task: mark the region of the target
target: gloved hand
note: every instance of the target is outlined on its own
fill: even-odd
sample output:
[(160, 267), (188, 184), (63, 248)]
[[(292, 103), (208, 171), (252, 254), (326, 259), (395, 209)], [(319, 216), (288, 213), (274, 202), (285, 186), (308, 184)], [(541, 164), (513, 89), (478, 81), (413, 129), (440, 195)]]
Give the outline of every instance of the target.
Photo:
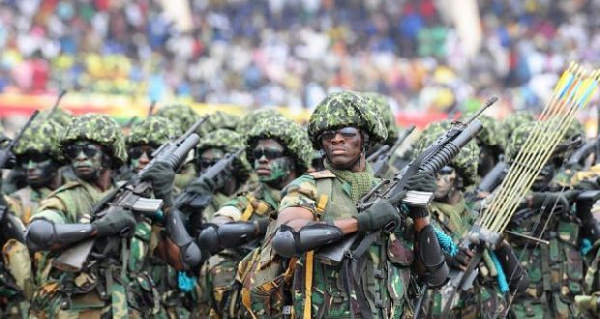
[(451, 268), (458, 269), (464, 271), (466, 270), (473, 255), (471, 251), (464, 247), (460, 247), (457, 253), (454, 257), (444, 252), (445, 258), (447, 263)]
[(217, 176), (214, 178), (210, 178), (202, 174), (201, 176), (193, 180), (186, 187), (185, 191), (193, 193), (200, 195), (210, 195), (223, 186), (225, 178), (220, 178)]
[(591, 295), (575, 295), (575, 302), (576, 306), (581, 313), (585, 314), (591, 318), (598, 318), (600, 315), (600, 292), (595, 292)]
[(405, 189), (411, 191), (431, 192), (432, 193), (436, 191), (437, 187), (437, 180), (434, 174), (422, 171), (420, 171), (408, 178)]
[(370, 207), (365, 210), (361, 213), (354, 217), (357, 221), (358, 227), (358, 231), (363, 233), (377, 231), (391, 222), (399, 223), (399, 218), (397, 209), (391, 204), (387, 201), (383, 200), (378, 202), (374, 204)]
[(175, 177), (175, 173), (173, 169), (167, 163), (158, 162), (149, 169), (141, 178), (152, 183), (153, 191), (156, 198), (163, 200), (165, 207), (170, 207), (173, 203), (172, 193), (173, 183)]
[(123, 209), (117, 206), (111, 206), (103, 216), (92, 222), (98, 236), (102, 237), (117, 234), (125, 235), (131, 232), (135, 229), (137, 223), (134, 214), (129, 210)]

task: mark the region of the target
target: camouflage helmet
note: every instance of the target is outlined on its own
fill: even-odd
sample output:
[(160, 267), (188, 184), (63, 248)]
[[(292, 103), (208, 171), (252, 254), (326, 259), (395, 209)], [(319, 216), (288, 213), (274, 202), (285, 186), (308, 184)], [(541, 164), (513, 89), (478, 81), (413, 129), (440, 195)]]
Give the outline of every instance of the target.
[(114, 120), (106, 115), (94, 114), (88, 114), (80, 116), (74, 117), (69, 125), (65, 129), (60, 139), (60, 146), (63, 147), (79, 140), (85, 140), (97, 143), (104, 146), (109, 150), (109, 154), (116, 160), (115, 167), (121, 166), (126, 162), (128, 157), (125, 147), (124, 136), (118, 123)]
[(19, 140), (13, 149), (14, 154), (18, 156), (31, 151), (48, 154), (55, 161), (60, 162), (64, 160), (62, 153), (59, 146), (59, 140), (64, 128), (61, 124), (53, 120), (37, 117), (32, 122), (27, 130), (24, 131)]
[(496, 148), (500, 151), (504, 150), (506, 146), (506, 134), (504, 131), (504, 129), (500, 123), (492, 117), (484, 115), (480, 115), (478, 118), (481, 122), (483, 126), (482, 130), (479, 133), (476, 137), (479, 145), (483, 145)]
[(381, 94), (374, 92), (370, 92), (366, 93), (363, 93), (364, 96), (370, 99), (379, 114), (384, 122), (388, 133), (388, 137), (384, 143), (387, 145), (393, 145), (398, 139), (399, 129), (396, 124), (394, 116), (391, 110), (389, 102), (387, 97)]
[(59, 123), (60, 125), (64, 127), (68, 126), (68, 125), (73, 117), (73, 116), (68, 113), (65, 111), (59, 108), (53, 110), (49, 109), (50, 110), (44, 110), (40, 112), (37, 118), (40, 118), (48, 120), (52, 120)]
[(246, 116), (239, 120), (237, 127), (237, 131), (243, 133), (248, 132), (259, 122), (266, 118), (267, 119), (277, 116), (281, 116), (277, 111), (270, 109), (261, 109), (250, 112)]
[(342, 91), (329, 94), (324, 100), (319, 103), (310, 118), (308, 125), (308, 134), (315, 149), (321, 149), (320, 138), (321, 133), (326, 130), (347, 126), (353, 126), (363, 129), (369, 136), (369, 143), (372, 145), (386, 140), (388, 136), (384, 121), (375, 109), (371, 107), (372, 103), (361, 94), (353, 91)]
[(133, 124), (126, 138), (126, 143), (128, 147), (135, 145), (161, 145), (177, 138), (182, 135), (181, 129), (173, 122), (166, 118), (158, 116), (150, 116), (139, 122)]
[[(226, 153), (232, 153), (241, 148), (245, 148), (242, 136), (236, 132), (228, 129), (219, 129), (213, 131), (202, 137), (201, 141), (196, 148), (196, 156), (199, 157), (202, 152), (210, 148), (217, 148), (221, 149)], [(251, 170), (251, 167), (245, 155), (242, 153), (237, 164), (238, 171), (237, 173), (241, 176), (241, 180), (244, 181), (248, 178)]]
[(293, 157), (296, 163), (296, 170), (298, 174), (302, 174), (307, 170), (311, 163), (313, 152), (306, 131), (297, 123), (282, 116), (278, 116), (270, 118), (264, 118), (253, 127), (248, 133), (245, 138), (247, 154), (251, 153), (251, 148), (261, 139), (273, 139), (278, 141), (286, 149), (286, 153)]
[(164, 117), (175, 123), (182, 131), (186, 131), (195, 123), (200, 119), (199, 115), (188, 105), (174, 105), (170, 106), (166, 106), (158, 109), (155, 115)]
[(210, 132), (214, 131), (218, 129), (222, 129), (235, 130), (240, 120), (238, 116), (232, 115), (221, 111), (217, 111), (209, 116), (206, 122), (199, 128), (198, 132), (200, 136), (203, 136)]
[[(479, 182), (478, 167), (480, 150), (475, 140), (472, 140), (461, 148), (459, 154), (453, 158), (449, 165), (454, 168), (463, 179), (465, 188), (471, 185), (475, 185)], [(428, 125), (419, 137), (414, 154), (417, 156), (427, 149), (426, 148), (434, 143), (441, 134), (443, 134), (450, 129), (452, 122), (449, 120), (443, 120), (443, 121), (432, 123)]]
[[(534, 123), (530, 123), (519, 126), (515, 129), (512, 134), (506, 150), (506, 156), (508, 161), (512, 161), (515, 160), (519, 152), (524, 145), (528, 138), (534, 130), (536, 126)], [(570, 123), (562, 139), (553, 151), (552, 157), (560, 161), (567, 155), (566, 152), (570, 149), (566, 146), (579, 137), (583, 137), (583, 128), (579, 122), (574, 118)], [(543, 125), (547, 125), (552, 128), (557, 127), (561, 124), (556, 122), (562, 120), (558, 119), (550, 119), (540, 123)]]
[(503, 128), (506, 135), (506, 139), (507, 143), (510, 141), (512, 133), (519, 127), (527, 123), (533, 122), (535, 119), (534, 113), (527, 111), (522, 111), (513, 113), (506, 117), (502, 123)]

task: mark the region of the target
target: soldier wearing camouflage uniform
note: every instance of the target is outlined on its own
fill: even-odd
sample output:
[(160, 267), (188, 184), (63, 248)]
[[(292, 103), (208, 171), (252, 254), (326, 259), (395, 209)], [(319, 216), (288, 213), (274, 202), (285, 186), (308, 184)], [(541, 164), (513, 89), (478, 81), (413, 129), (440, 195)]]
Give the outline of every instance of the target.
[[(552, 182), (564, 158), (564, 153), (558, 152), (569, 142), (568, 140), (559, 145), (534, 182), (530, 194), (525, 196), (522, 204), (512, 217), (507, 229), (516, 233), (521, 233), (549, 241), (548, 246), (529, 241), (517, 236), (510, 236), (510, 241), (521, 260), (521, 264), (528, 270), (530, 282), (526, 292), (517, 294), (512, 301), (512, 310), (517, 318), (527, 317), (538, 318), (577, 318), (579, 314), (574, 302), (574, 296), (583, 292), (584, 286), (585, 262), (579, 247), (582, 239), (591, 235), (590, 230), (597, 226), (589, 211), (592, 205), (578, 198), (579, 191), (566, 190), (562, 187), (556, 187)], [(534, 128), (530, 124), (515, 129), (508, 145), (506, 154), (509, 163), (513, 161), (519, 152), (528, 151), (521, 148)], [(571, 206), (577, 198), (577, 205)]]
[(247, 191), (225, 204), (215, 213), (210, 225), (199, 237), (199, 246), (208, 247), (214, 255), (208, 261), (208, 273), (207, 282), (208, 290), (211, 294), (211, 317), (231, 317), (240, 315), (236, 312), (240, 305), (239, 287), (233, 288), (238, 263), (249, 252), (260, 245), (269, 225), (271, 213), (275, 213), (279, 205), (281, 191), (285, 185), (308, 169), (312, 153), (305, 131), (297, 124), (281, 116), (276, 116), (264, 120), (256, 124), (245, 137), (245, 142), (248, 160), (253, 163), (254, 171), (258, 176), (259, 182), (255, 188)]
[[(328, 95), (316, 108), (309, 121), (308, 132), (314, 148), (325, 152), (325, 171), (304, 175), (295, 180), (284, 189), (277, 219), (278, 230), (273, 239), (273, 248), (280, 256), (300, 258), (295, 265), (292, 291), (293, 295), (293, 316), (297, 318), (372, 318), (399, 318), (410, 315), (406, 302), (408, 285), (413, 261), (422, 280), (432, 286), (438, 286), (445, 282), (448, 269), (428, 219), (428, 210), (409, 206), (410, 216), (414, 219), (415, 241), (414, 254), (406, 236), (410, 231), (406, 223), (407, 219), (400, 220), (398, 209), (387, 201), (381, 201), (359, 213), (356, 205), (361, 197), (378, 183), (365, 160), (365, 155), (367, 148), (387, 139), (387, 131), (380, 117), (369, 105), (369, 101), (358, 92), (346, 91)], [(357, 237), (350, 248), (353, 259), (344, 258), (340, 261), (332, 260), (314, 249), (327, 246), (331, 249), (347, 249), (337, 246), (346, 243), (343, 236), (357, 233)], [(407, 183), (407, 190), (435, 191), (435, 179), (431, 174), (417, 173)], [(392, 233), (381, 230), (385, 225), (397, 225)]]
[(480, 151), (478, 165), (478, 173), (480, 177), (484, 176), (501, 160), (500, 157), (504, 152), (506, 145), (506, 134), (501, 124), (496, 120), (489, 116), (481, 115), (477, 118), (482, 122), (483, 127), (476, 138)]
[(21, 219), (25, 225), (28, 225), (31, 214), (37, 210), (40, 201), (47, 196), (64, 183), (59, 170), (65, 159), (60, 152), (59, 143), (59, 137), (62, 132), (63, 128), (60, 124), (51, 120), (36, 119), (23, 134), (13, 150), (17, 160), (17, 164), (26, 174), (28, 186), (17, 191), (9, 195), (8, 201), (11, 207), (11, 211)]
[[(151, 278), (144, 268), (150, 254), (149, 247), (151, 232), (151, 222), (148, 218), (134, 215), (130, 210), (111, 210), (109, 214), (96, 218), (90, 215), (95, 204), (117, 188), (112, 176), (113, 172), (128, 160), (121, 129), (115, 121), (106, 116), (90, 114), (74, 118), (61, 136), (60, 143), (63, 155), (69, 160), (79, 180), (65, 184), (41, 202), (39, 210), (32, 219), (27, 235), (27, 241), (30, 249), (48, 251), (48, 261), (44, 270), (45, 278), (35, 293), (32, 301), (30, 316), (36, 318), (84, 317), (89, 318), (138, 318), (150, 316), (158, 312), (160, 306)], [(61, 251), (89, 238), (96, 238), (95, 244), (83, 268), (77, 272), (61, 271), (49, 261), (60, 255)], [(155, 197), (167, 200), (166, 188), (151, 177)], [(126, 230), (132, 237), (114, 237), (124, 235)]]
[[(441, 169), (437, 175), (437, 189), (434, 195), (434, 200), (429, 204), (433, 223), (436, 227), (452, 237), (453, 241), (458, 245), (471, 229), (478, 216), (476, 208), (477, 204), (465, 198), (464, 193), (467, 188), (475, 185), (479, 181), (478, 166), (480, 151), (476, 141), (472, 141), (465, 145), (447, 166)], [(496, 274), (500, 271), (512, 273), (515, 269), (497, 269), (491, 260), (489, 251), (485, 251), (486, 258), (483, 258), (479, 268), (481, 269), (474, 288), (460, 293), (453, 301), (450, 314), (444, 314), (442, 311), (446, 306), (448, 296), (443, 294), (444, 288), (439, 291), (428, 290), (425, 306), (428, 318), (442, 318), (448, 315), (454, 318), (494, 318), (501, 317), (507, 311), (507, 305), (498, 286)], [(420, 154), (440, 136), (449, 130), (452, 126), (451, 121), (446, 120), (429, 125), (421, 134), (418, 141), (415, 153)], [(472, 255), (467, 249), (460, 249), (455, 256), (446, 255), (446, 260), (451, 267), (458, 270), (465, 270)], [(516, 259), (508, 244), (504, 243), (494, 254), (498, 255), (500, 259), (507, 258)], [(521, 276), (514, 275), (513, 288)], [(525, 275), (523, 269), (517, 269), (521, 274)], [(519, 283), (525, 283), (527, 279), (523, 278)]]

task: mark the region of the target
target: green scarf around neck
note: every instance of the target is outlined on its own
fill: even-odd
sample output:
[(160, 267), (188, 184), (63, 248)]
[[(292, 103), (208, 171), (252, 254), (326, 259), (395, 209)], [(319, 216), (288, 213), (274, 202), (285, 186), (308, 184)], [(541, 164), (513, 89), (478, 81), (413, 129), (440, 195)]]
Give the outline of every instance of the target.
[(370, 165), (367, 163), (365, 171), (355, 173), (348, 170), (338, 170), (332, 167), (330, 163), (325, 159), (324, 164), (325, 168), (327, 169), (337, 176), (337, 177), (351, 185), (351, 197), (354, 202), (358, 203), (359, 199), (367, 193), (371, 189), (374, 178)]

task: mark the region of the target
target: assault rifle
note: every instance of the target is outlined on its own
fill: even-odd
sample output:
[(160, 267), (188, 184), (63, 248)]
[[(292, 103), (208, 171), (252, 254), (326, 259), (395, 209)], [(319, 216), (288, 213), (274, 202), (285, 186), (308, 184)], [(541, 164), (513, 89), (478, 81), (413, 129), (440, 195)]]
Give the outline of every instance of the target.
[(502, 159), (500, 159), (496, 164), (481, 180), (479, 184), (476, 189), (476, 193), (491, 193), (499, 186), (506, 176), (510, 167), (511, 166)]
[[(155, 217), (156, 212), (162, 207), (163, 201), (159, 199), (149, 199), (152, 188), (151, 182), (146, 181), (142, 181), (142, 176), (151, 168), (158, 163), (165, 163), (175, 170), (179, 168), (184, 160), (188, 152), (196, 146), (200, 139), (198, 135), (194, 133), (203, 122), (208, 118), (206, 116), (198, 121), (179, 138), (176, 140), (162, 145), (152, 153), (152, 160), (139, 172), (134, 175), (131, 179), (101, 200), (94, 208), (91, 214), (92, 220), (99, 219), (106, 215), (112, 210), (118, 210), (127, 209), (148, 217)], [(53, 261), (53, 266), (61, 270), (73, 272), (81, 270), (88, 258), (97, 238), (95, 237), (78, 243), (62, 252), (60, 256)], [(124, 236), (132, 231), (131, 229), (123, 229), (120, 234)]]
[(225, 181), (222, 176), (225, 171), (232, 169), (234, 161), (243, 153), (244, 148), (241, 148), (236, 151), (228, 154), (224, 157), (220, 159), (193, 181), (192, 181), (187, 185), (192, 185), (203, 180), (207, 179), (213, 182), (213, 189), (207, 190), (211, 192), (204, 195), (186, 188), (174, 201), (174, 206), (175, 210), (187, 213), (190, 212), (196, 212), (195, 217), (190, 219), (190, 228), (195, 231), (200, 230), (203, 222), (201, 213), (205, 208), (209, 206), (212, 200), (212, 193), (221, 186)]
[(367, 162), (371, 162), (374, 174), (377, 177), (383, 177), (389, 171), (390, 167), (389, 163), (390, 159), (395, 153), (399, 147), (403, 144), (410, 134), (414, 131), (415, 127), (416, 126), (412, 125), (406, 130), (402, 134), (398, 139), (391, 147), (387, 145), (382, 146), (382, 147), (367, 158)]
[(57, 110), (60, 104), (60, 102), (64, 96), (65, 94), (66, 96), (67, 91), (63, 89), (59, 94), (59, 95), (55, 103), (48, 114), (47, 114), (46, 118), (51, 118), (52, 116)]
[[(460, 151), (465, 145), (477, 135), (482, 128), (482, 123), (476, 118), (486, 109), (495, 103), (499, 99), (494, 96), (487, 100), (483, 106), (471, 117), (464, 122), (454, 122), (451, 128), (443, 134), (419, 156), (394, 177), (388, 189), (382, 192), (383, 187), (391, 182), (385, 179), (369, 191), (359, 202), (358, 207), (359, 213), (381, 200), (386, 200), (395, 205), (401, 204), (398, 200), (416, 206), (426, 206), (431, 200), (434, 194), (415, 191), (408, 191), (403, 199), (398, 196), (405, 191), (405, 187), (409, 178), (420, 171), (435, 173), (448, 164)], [(323, 262), (341, 262), (345, 254), (358, 236), (354, 234), (345, 238), (337, 244), (320, 249), (315, 256)], [(385, 229), (391, 231), (397, 226), (394, 224), (388, 224)]]

